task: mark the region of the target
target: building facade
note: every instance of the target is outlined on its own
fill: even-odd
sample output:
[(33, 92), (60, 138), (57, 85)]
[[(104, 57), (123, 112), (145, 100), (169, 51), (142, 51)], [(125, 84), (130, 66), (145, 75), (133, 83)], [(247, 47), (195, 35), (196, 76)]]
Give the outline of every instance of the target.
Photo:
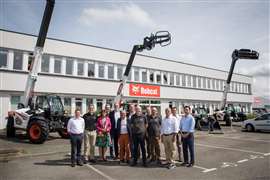
[[(66, 110), (69, 113), (73, 112), (76, 107), (81, 109), (84, 114), (89, 104), (94, 104), (99, 111), (105, 104), (112, 104), (114, 98), (116, 94), (120, 79), (122, 76), (131, 53), (122, 51), (48, 38), (45, 43), (44, 52), (40, 66), (40, 74), (36, 83), (35, 92), (37, 95), (42, 94), (54, 93), (61, 97)], [(170, 60), (142, 55), (138, 54), (135, 58), (128, 82), (124, 90), (124, 98), (127, 102), (140, 104), (144, 107), (149, 105), (158, 107), (163, 115), (165, 108), (171, 105), (178, 107), (181, 111), (183, 105), (191, 105), (192, 107), (203, 106), (207, 107), (211, 110), (219, 108), (226, 79), (228, 72), (211, 68)], [(4, 128), (6, 124), (5, 118), (8, 111), (16, 109), (17, 103), (20, 102), (26, 83), (28, 71), (36, 41), (36, 36), (3, 30), (0, 30), (0, 129)], [(234, 74), (228, 95), (228, 102), (237, 105), (241, 105), (244, 111), (251, 112), (252, 96), (252, 77), (239, 74)]]

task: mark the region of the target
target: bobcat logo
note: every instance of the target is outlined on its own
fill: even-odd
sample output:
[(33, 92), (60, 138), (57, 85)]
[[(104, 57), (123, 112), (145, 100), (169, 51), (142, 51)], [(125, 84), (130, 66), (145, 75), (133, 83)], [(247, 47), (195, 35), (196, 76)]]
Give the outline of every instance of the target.
[(141, 87), (133, 85), (132, 88), (133, 93), (135, 94), (139, 93), (139, 88)]

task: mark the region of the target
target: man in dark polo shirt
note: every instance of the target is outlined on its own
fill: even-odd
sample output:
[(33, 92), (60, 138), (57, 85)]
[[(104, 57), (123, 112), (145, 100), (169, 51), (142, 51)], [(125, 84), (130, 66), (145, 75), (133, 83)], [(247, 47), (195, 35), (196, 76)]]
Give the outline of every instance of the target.
[(146, 160), (146, 155), (145, 142), (145, 138), (147, 126), (147, 122), (146, 118), (142, 113), (141, 107), (137, 105), (136, 110), (136, 114), (134, 114), (131, 118), (130, 127), (131, 125), (131, 134), (134, 145), (134, 156), (133, 163), (130, 165), (134, 166), (137, 164), (138, 154), (138, 148), (140, 144), (142, 154), (143, 166), (147, 167)]
[(148, 129), (147, 127), (149, 141), (150, 151), (151, 149), (150, 154), (151, 160), (149, 161), (157, 161), (158, 165), (160, 162), (160, 138), (161, 122), (162, 122), (161, 118), (158, 114), (157, 109), (156, 107), (152, 107), (151, 115), (148, 120)]
[(95, 163), (96, 162), (95, 157), (95, 151), (96, 133), (96, 128), (97, 116), (94, 109), (94, 105), (92, 104), (90, 105), (89, 106), (89, 112), (83, 115), (83, 119), (85, 120), (85, 124), (84, 139), (84, 162), (86, 165), (88, 159), (89, 162)]

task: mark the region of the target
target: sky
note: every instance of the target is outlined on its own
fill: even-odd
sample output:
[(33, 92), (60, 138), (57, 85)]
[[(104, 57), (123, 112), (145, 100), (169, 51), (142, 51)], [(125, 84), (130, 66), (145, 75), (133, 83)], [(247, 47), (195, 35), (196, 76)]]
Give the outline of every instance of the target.
[[(190, 1), (186, 0), (140, 1), (119, 1), (87, 0), (55, 0), (56, 2), (48, 34), (48, 37), (89, 44), (104, 47), (131, 52), (133, 45), (142, 43), (144, 37), (161, 30), (166, 30), (170, 32), (172, 37), (172, 41), (171, 45), (162, 48), (157, 45), (152, 51), (144, 51), (143, 54), (224, 70), (229, 71), (231, 63), (231, 55), (234, 49), (241, 49), (243, 48), (257, 50), (260, 54), (260, 59), (257, 61), (245, 60), (239, 60), (236, 65), (234, 72), (253, 76), (253, 92), (254, 96), (262, 96), (270, 99), (270, 24), (270, 0), (204, 0)], [(0, 0), (0, 28), (15, 31), (37, 35), (41, 21), (45, 5), (45, 0)]]

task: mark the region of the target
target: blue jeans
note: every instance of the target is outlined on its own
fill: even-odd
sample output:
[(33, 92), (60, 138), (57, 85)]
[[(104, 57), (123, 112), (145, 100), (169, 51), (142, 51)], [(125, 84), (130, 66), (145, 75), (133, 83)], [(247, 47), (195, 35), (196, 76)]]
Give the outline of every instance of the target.
[(83, 134), (70, 134), (71, 150), (71, 162), (74, 163), (75, 163), (76, 160), (78, 162), (81, 161), (81, 147), (83, 138)]
[[(193, 164), (195, 163), (194, 156), (194, 137), (193, 133), (190, 133), (188, 137), (184, 138), (182, 136), (182, 145), (183, 149), (184, 163), (188, 163)], [(189, 159), (189, 154), (190, 156), (190, 162)]]

